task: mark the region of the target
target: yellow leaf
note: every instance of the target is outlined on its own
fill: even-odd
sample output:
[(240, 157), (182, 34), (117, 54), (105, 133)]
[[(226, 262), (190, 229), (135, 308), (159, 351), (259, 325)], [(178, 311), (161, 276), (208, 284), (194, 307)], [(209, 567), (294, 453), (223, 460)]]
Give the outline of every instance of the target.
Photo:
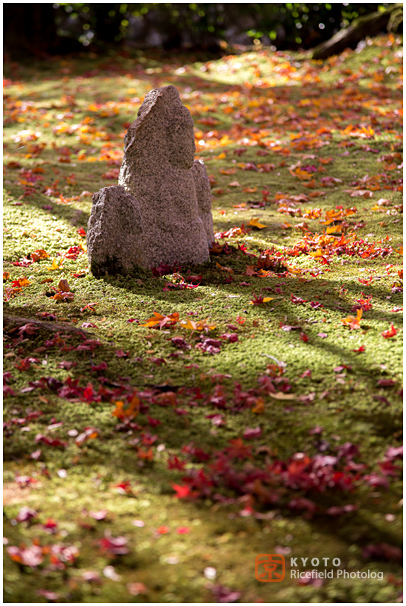
[(259, 229), (262, 229), (268, 227), (264, 224), (261, 224), (258, 219), (254, 218), (253, 218), (249, 221), (248, 225), (255, 227)]
[(197, 330), (197, 322), (194, 322), (188, 319), (185, 323), (185, 321), (180, 322), (180, 326), (183, 328), (185, 328), (191, 330)]
[(47, 269), (50, 270), (56, 270), (61, 268), (63, 264), (63, 260), (62, 258), (58, 265), (58, 262), (56, 258), (53, 258), (52, 262), (52, 266), (50, 268), (48, 265)]
[(340, 225), (334, 225), (336, 226), (331, 226), (326, 228), (326, 233), (327, 235), (332, 233), (341, 232), (342, 228), (342, 226)]

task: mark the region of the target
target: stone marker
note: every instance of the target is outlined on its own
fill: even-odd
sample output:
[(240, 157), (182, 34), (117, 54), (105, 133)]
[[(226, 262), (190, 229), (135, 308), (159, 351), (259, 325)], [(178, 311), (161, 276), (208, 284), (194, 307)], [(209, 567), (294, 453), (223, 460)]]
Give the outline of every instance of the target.
[(203, 161), (194, 159), (195, 149), (193, 120), (188, 109), (182, 105), (177, 89), (171, 85), (149, 91), (139, 109), (137, 118), (128, 129), (124, 141), (124, 156), (119, 177), (119, 186), (104, 187), (92, 197), (93, 205), (88, 225), (87, 240), (88, 256), (92, 273), (97, 276), (108, 274), (127, 273), (135, 266), (150, 268), (165, 264), (172, 266), (204, 263), (209, 260), (209, 248), (214, 241), (210, 185)]

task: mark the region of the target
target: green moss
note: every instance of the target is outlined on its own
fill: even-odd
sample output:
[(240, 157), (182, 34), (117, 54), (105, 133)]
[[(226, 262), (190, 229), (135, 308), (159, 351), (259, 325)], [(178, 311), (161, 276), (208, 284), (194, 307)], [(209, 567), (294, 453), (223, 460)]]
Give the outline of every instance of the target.
[[(388, 447), (400, 444), (402, 425), (400, 388), (402, 377), (401, 312), (391, 311), (401, 306), (399, 249), (402, 245), (400, 171), (381, 159), (400, 150), (400, 126), (396, 118), (400, 100), (398, 48), (386, 35), (359, 53), (346, 53), (321, 65), (296, 54), (250, 53), (198, 65), (172, 57), (169, 66), (146, 54), (139, 65), (161, 72), (131, 74), (140, 57), (105, 59), (86, 57), (27, 67), (6, 65), (5, 155), (4, 200), (4, 270), (11, 274), (4, 287), (23, 276), (31, 282), (5, 301), (5, 315), (35, 318), (47, 311), (67, 326), (86, 324), (87, 337), (102, 343), (91, 350), (74, 350), (84, 340), (72, 334), (50, 348), (53, 331), (40, 330), (13, 344), (18, 332), (6, 333), (4, 370), (12, 374), (10, 385), (16, 395), (5, 397), (5, 535), (9, 545), (76, 545), (80, 557), (64, 570), (21, 566), (5, 554), (5, 602), (44, 602), (37, 590), (55, 591), (63, 602), (213, 602), (211, 584), (217, 583), (241, 592), (241, 602), (388, 602), (398, 600), (399, 566), (397, 560), (366, 561), (361, 552), (368, 543), (397, 545), (401, 527), (400, 480), (390, 477), (388, 491), (359, 481), (352, 494), (330, 490), (310, 496), (320, 509), (356, 503), (358, 511), (336, 518), (319, 513), (312, 518), (282, 507), (268, 511), (254, 500), (254, 508), (270, 515), (268, 519), (239, 516), (248, 499), (228, 506), (205, 498), (190, 502), (175, 498), (171, 485), (182, 483), (183, 472), (168, 468), (169, 456), (187, 460), (182, 448), (191, 442), (209, 454), (225, 449), (249, 427), (261, 427), (261, 437), (251, 441), (256, 466), (298, 454), (334, 453), (337, 444), (356, 443), (369, 472), (378, 472)], [(205, 266), (179, 269), (182, 276), (203, 275), (199, 288), (176, 290), (176, 276), (153, 277), (151, 272), (136, 268), (130, 275), (91, 275), (84, 252), (73, 259), (63, 256), (70, 247), (85, 243), (77, 229), (86, 228), (92, 202), (88, 194), (111, 182), (102, 176), (119, 163), (125, 124), (133, 120), (142, 97), (153, 86), (174, 83), (185, 96), (204, 144), (198, 147), (214, 183), (213, 215), (216, 233), (258, 219), (268, 227), (227, 239), (230, 254), (214, 255)], [(325, 266), (310, 255), (289, 256), (285, 253), (303, 239), (303, 221), (312, 234), (325, 232), (324, 215), (338, 206), (358, 208), (347, 220), (347, 233), (375, 244), (376, 249), (393, 248), (386, 256), (334, 255)], [(139, 390), (175, 394), (176, 405), (151, 404), (134, 419), (146, 434), (156, 435), (152, 461), (139, 458), (140, 430), (120, 427), (113, 413), (122, 382)], [(326, 580), (322, 586), (301, 586), (290, 578), (290, 557), (339, 557), (345, 570), (383, 571), (385, 580)], [(283, 378), (290, 382), (292, 399), (280, 399), (264, 394), (264, 413), (235, 409), (238, 390), (254, 390), (275, 360), (285, 363)], [(78, 379), (80, 387), (117, 389), (113, 396), (94, 403), (58, 397), (55, 381), (46, 389), (23, 390), (43, 376), (62, 382)], [(279, 584), (259, 583), (254, 576), (256, 555), (282, 552), (286, 552), (288, 576)], [(202, 333), (175, 326), (159, 330), (143, 327), (154, 311), (167, 315), (177, 312), (181, 321), (206, 320), (216, 328)], [(300, 212), (322, 208), (317, 220), (280, 213), (274, 196), (279, 192), (287, 196), (308, 195), (307, 203), (295, 202)], [(243, 244), (252, 255), (268, 250), (278, 264), (268, 277), (251, 276), (246, 269), (257, 261), (237, 248)], [(298, 163), (327, 169), (316, 174), (318, 198), (291, 172)], [(106, 532), (127, 538), (128, 555), (104, 554), (99, 543)], [(372, 308), (364, 311), (358, 331), (343, 325), (358, 299), (371, 296)], [(223, 410), (198, 399), (189, 407), (193, 387), (209, 398), (221, 387), (228, 407)], [(61, 303), (46, 295), (62, 278), (67, 279), (75, 299)], [(379, 187), (370, 198), (350, 197), (354, 188), (368, 189), (367, 177), (376, 177)], [(41, 248), (50, 256), (27, 267), (11, 265)], [(196, 347), (204, 337), (221, 341), (220, 353), (212, 355)], [(353, 137), (343, 132), (348, 125), (373, 128), (374, 138)], [(90, 426), (98, 429), (98, 436), (77, 446), (72, 430), (81, 433)], [(28, 522), (13, 522), (23, 505), (35, 509), (39, 516)], [(37, 141), (15, 142), (16, 133), (28, 129), (41, 133)], [(50, 446), (34, 439), (40, 434), (62, 440), (67, 447)], [(135, 596), (128, 591), (129, 583), (144, 583), (149, 593)], [(26, 185), (24, 172), (37, 167), (42, 179)], [(82, 582), (83, 571), (97, 571), (102, 582)], [(14, 476), (33, 476), (35, 483), (20, 489)], [(49, 517), (58, 523), (56, 534), (48, 534), (43, 526)], [(121, 578), (115, 582), (102, 573), (110, 564)], [(386, 340), (381, 334), (393, 323), (399, 334)], [(246, 169), (249, 164), (270, 164), (269, 172)], [(207, 566), (217, 569), (215, 582), (203, 576)], [(35, 358), (27, 371), (16, 368), (24, 358)], [(181, 336), (190, 348), (176, 348), (171, 339)], [(97, 522), (88, 512), (106, 510), (106, 518)], [(210, 414), (223, 415), (226, 424), (213, 425)], [(116, 485), (130, 481), (131, 492), (121, 494)], [(253, 298), (261, 294), (272, 301), (252, 306)], [(69, 134), (60, 123), (85, 127)], [(221, 335), (237, 332), (238, 342), (229, 342)], [(267, 189), (269, 193), (266, 207), (257, 207)], [(123, 101), (112, 98), (112, 90), (122, 90)], [(24, 111), (16, 111), (20, 99), (29, 103)], [(323, 185), (324, 175), (341, 180)], [(261, 145), (254, 145), (251, 135), (259, 133)], [(108, 367), (102, 371), (91, 370), (104, 361)], [(194, 459), (185, 469), (204, 466)], [(321, 437), (312, 433), (316, 425), (323, 429)], [(176, 529), (187, 526), (190, 532), (179, 535)], [(299, 271), (283, 275), (286, 265)], [(215, 118), (216, 124), (203, 124), (206, 117)], [(390, 206), (376, 204), (382, 198), (390, 200)], [(287, 497), (305, 496), (292, 489)], [(218, 491), (232, 498), (231, 488)], [(62, 162), (68, 148), (71, 162)], [(306, 300), (295, 304), (290, 295)], [(182, 76), (174, 71), (184, 64)], [(32, 146), (47, 144), (40, 152)], [(169, 533), (156, 532), (167, 525)]]

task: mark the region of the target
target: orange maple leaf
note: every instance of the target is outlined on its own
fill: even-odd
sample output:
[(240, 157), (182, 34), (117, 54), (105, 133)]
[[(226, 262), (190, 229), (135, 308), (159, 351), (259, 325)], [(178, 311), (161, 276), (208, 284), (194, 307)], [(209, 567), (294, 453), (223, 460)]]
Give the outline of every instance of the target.
[(229, 175), (237, 173), (236, 172), (236, 168), (232, 168), (228, 169), (220, 169), (220, 173), (225, 175)]
[(265, 409), (263, 397), (258, 397), (256, 400), (255, 406), (251, 409), (253, 413), (258, 414), (259, 414), (263, 413)]
[(184, 321), (180, 323), (180, 326), (187, 329), (192, 330), (203, 330), (206, 328), (210, 330), (211, 330), (217, 327), (213, 324), (208, 324), (208, 319), (203, 320), (194, 322), (188, 319), (186, 322)]
[(170, 326), (176, 324), (179, 319), (179, 313), (176, 312), (169, 315), (170, 316), (165, 316), (157, 312), (153, 312), (154, 316), (148, 319), (146, 323), (139, 325), (145, 327), (158, 327), (158, 325), (161, 330), (165, 326)]
[(134, 394), (130, 402), (126, 403), (122, 401), (118, 401), (114, 402), (116, 409), (112, 413), (112, 415), (122, 420), (127, 419), (133, 419), (138, 415), (140, 407), (140, 401), (136, 394)]
[(225, 266), (221, 266), (220, 264), (216, 262), (216, 266), (223, 271), (226, 271), (230, 273), (233, 273), (233, 270), (232, 269)]
[(290, 174), (295, 177), (297, 177), (301, 180), (305, 180), (308, 181), (312, 179), (312, 175), (308, 172), (299, 167), (295, 169), (297, 170), (289, 170)]
[(41, 259), (45, 259), (49, 257), (48, 253), (44, 250), (42, 248), (31, 253), (31, 259), (35, 262), (39, 261)]
[(137, 451), (137, 455), (139, 459), (148, 460), (150, 461), (153, 460), (153, 452), (152, 448), (150, 448), (147, 450), (145, 450), (139, 447)]
[(346, 318), (341, 320), (341, 321), (344, 325), (349, 327), (351, 329), (359, 329), (360, 327), (360, 321), (362, 317), (363, 310), (358, 308), (357, 312), (357, 316), (356, 317), (352, 316), (350, 316)]
[(250, 226), (257, 227), (255, 228), (262, 229), (268, 227), (264, 224), (260, 223), (260, 221), (256, 218), (251, 218), (248, 224)]

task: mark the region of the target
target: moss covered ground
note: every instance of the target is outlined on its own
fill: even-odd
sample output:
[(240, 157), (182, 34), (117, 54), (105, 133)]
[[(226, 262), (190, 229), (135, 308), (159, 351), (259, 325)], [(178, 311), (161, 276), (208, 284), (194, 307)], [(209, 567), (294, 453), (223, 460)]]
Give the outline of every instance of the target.
[[(95, 55), (5, 66), (4, 119), (4, 314), (7, 320), (4, 345), (5, 396), (4, 400), (5, 602), (399, 602), (401, 570), (402, 294), (401, 39), (384, 35), (368, 42), (364, 48), (317, 63), (298, 53), (261, 50), (214, 59), (124, 52), (103, 58)], [(165, 268), (97, 279), (88, 272), (85, 239), (93, 192), (117, 182), (125, 133), (149, 89), (174, 83), (195, 121), (197, 156), (203, 158), (212, 184), (216, 243), (209, 263), (200, 267)], [(278, 582), (262, 582), (255, 577), (255, 558), (261, 554), (279, 554), (286, 558), (286, 577)], [(334, 578), (292, 578), (292, 570), (303, 571), (330, 571)], [(363, 572), (365, 578), (343, 578), (344, 572)]]

